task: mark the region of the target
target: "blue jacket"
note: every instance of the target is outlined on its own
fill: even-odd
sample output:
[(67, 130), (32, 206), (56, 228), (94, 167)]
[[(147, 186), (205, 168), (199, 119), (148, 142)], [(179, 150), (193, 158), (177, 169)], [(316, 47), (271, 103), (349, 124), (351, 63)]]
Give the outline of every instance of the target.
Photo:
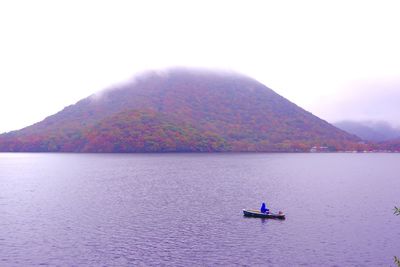
[(263, 214), (264, 213), (269, 212), (269, 209), (267, 208), (265, 203), (262, 203), (260, 210)]

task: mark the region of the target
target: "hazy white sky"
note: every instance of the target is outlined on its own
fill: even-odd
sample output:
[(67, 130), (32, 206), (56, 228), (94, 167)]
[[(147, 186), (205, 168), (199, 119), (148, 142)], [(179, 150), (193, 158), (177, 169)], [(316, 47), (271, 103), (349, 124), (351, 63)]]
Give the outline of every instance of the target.
[(175, 66), (213, 67), (233, 70), (251, 76), (300, 106), (320, 117), (331, 122), (344, 119), (384, 119), (400, 126), (400, 15), (400, 1), (236, 1), (232, 0), (196, 1), (183, 0), (153, 1), (92, 1), (14, 0), (0, 2), (0, 132), (14, 130), (34, 123), (95, 92), (127, 79), (142, 70)]

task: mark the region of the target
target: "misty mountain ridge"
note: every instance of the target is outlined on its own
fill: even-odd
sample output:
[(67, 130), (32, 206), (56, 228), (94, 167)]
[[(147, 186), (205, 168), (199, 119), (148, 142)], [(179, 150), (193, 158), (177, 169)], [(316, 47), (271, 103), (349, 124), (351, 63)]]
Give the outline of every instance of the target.
[(0, 151), (86, 152), (204, 152), (249, 151), (283, 152), (308, 151), (314, 146), (323, 146), (333, 150), (359, 149), (359, 138), (343, 131), (322, 120), (279, 95), (269, 88), (253, 79), (237, 73), (192, 69), (175, 68), (163, 71), (150, 71), (138, 76), (134, 80), (94, 94), (33, 125), (20, 130), (0, 135)]
[(333, 125), (347, 132), (355, 135), (359, 137), (364, 140), (369, 141), (379, 142), (386, 141), (394, 139), (400, 139), (400, 128), (393, 127), (391, 124), (385, 121), (355, 121), (348, 120), (344, 121), (333, 123)]

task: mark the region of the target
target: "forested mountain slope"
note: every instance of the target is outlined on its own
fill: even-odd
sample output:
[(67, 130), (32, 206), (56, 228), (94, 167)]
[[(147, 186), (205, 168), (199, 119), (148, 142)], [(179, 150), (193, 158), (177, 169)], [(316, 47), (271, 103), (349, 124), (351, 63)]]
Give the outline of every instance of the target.
[(169, 69), (171, 70), (148, 72), (123, 85), (97, 93), (70, 106), (38, 123), (20, 130), (0, 135), (0, 151), (109, 152), (172, 152), (275, 151), (308, 151), (313, 146), (325, 146), (332, 150), (350, 150), (357, 149), (359, 139), (335, 127), (297, 106), (257, 81), (248, 77), (234, 73), (187, 69)]

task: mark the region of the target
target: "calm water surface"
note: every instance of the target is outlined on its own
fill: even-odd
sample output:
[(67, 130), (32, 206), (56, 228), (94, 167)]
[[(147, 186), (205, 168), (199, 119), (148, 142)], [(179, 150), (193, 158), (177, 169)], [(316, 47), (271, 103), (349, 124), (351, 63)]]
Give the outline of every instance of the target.
[[(174, 266), (247, 265), (281, 266), (394, 266), (393, 256), (400, 256), (400, 216), (393, 216), (393, 207), (400, 204), (400, 154), (12, 154), (2, 153), (0, 157), (0, 266), (29, 266), (33, 265), (78, 266), (170, 265)], [(242, 217), (242, 208), (259, 208), (262, 200), (273, 210), (282, 210), (288, 215), (285, 221)]]

